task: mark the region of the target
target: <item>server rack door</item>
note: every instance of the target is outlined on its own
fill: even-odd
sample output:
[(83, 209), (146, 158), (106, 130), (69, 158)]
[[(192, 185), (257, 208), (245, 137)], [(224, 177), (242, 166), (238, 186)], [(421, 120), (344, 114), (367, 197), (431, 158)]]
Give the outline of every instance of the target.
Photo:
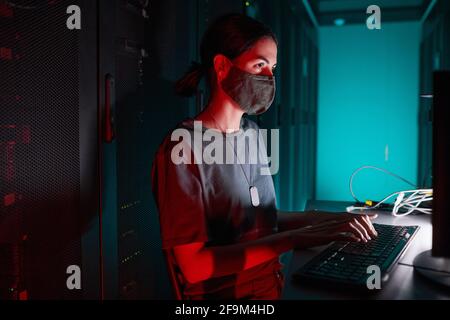
[[(0, 59), (0, 181), (0, 298), (13, 299), (61, 299), (96, 298), (99, 294), (97, 165), (96, 161), (97, 145), (96, 70), (95, 66), (96, 48), (95, 32), (91, 33), (96, 24), (96, 9), (92, 1), (60, 1), (0, 1), (0, 41), (2, 45)], [(90, 9), (83, 11), (82, 29), (70, 30), (66, 24), (68, 17), (67, 8), (73, 4)]]

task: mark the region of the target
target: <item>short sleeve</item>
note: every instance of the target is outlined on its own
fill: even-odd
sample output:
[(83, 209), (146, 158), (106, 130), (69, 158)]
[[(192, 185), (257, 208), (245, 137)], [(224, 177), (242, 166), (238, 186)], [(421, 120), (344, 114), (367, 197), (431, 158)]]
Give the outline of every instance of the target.
[(208, 237), (203, 198), (202, 186), (198, 168), (196, 163), (190, 163), (174, 164), (171, 160), (171, 149), (162, 147), (156, 154), (152, 167), (152, 184), (153, 194), (158, 207), (162, 245), (163, 249), (167, 249), (178, 245), (196, 242), (204, 242), (208, 241)]

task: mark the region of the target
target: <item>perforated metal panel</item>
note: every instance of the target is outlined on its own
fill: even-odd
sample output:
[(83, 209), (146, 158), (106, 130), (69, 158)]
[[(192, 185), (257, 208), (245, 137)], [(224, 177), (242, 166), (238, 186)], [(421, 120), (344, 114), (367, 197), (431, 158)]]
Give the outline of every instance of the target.
[[(83, 290), (68, 290), (66, 286), (66, 267), (74, 264), (82, 267), (81, 235), (86, 226), (81, 224), (89, 219), (81, 219), (80, 210), (80, 99), (80, 32), (66, 29), (66, 8), (77, 1), (55, 0), (51, 1), (0, 1), (0, 74), (0, 246), (1, 256), (7, 263), (0, 263), (0, 274), (12, 271), (3, 267), (14, 262), (14, 253), (22, 258), (20, 268), (14, 268), (18, 279), (15, 283), (0, 284), (1, 290), (12, 293), (18, 291), (18, 295), (10, 294), (10, 298), (36, 299), (57, 298), (77, 298), (82, 296)], [(95, 103), (91, 114), (96, 115)]]

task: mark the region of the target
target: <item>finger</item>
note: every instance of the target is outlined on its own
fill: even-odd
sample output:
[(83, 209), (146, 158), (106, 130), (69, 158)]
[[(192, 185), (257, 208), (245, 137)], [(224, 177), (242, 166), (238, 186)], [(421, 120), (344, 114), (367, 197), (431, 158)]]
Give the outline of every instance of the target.
[(348, 222), (347, 225), (347, 230), (350, 231), (356, 236), (362, 240), (362, 241), (367, 242), (367, 241), (364, 236), (358, 228), (358, 227), (351, 222)]
[(363, 224), (362, 222), (364, 219), (363, 217), (359, 217), (354, 219), (354, 223), (362, 233), (364, 236), (366, 240), (371, 240), (371, 238), (369, 234), (367, 229), (366, 228)]
[(373, 236), (377, 236), (378, 235), (377, 232), (373, 226), (371, 220), (375, 219), (378, 215), (376, 214), (370, 213), (372, 214), (350, 214), (352, 219), (356, 217), (358, 218), (358, 219), (363, 225), (366, 230), (369, 230), (371, 235)]
[(363, 215), (361, 221), (363, 225), (364, 225), (367, 230), (369, 230), (370, 234), (375, 237), (378, 235), (376, 230), (371, 221), (369, 217), (365, 215)]
[(364, 215), (366, 216), (371, 220), (373, 220), (377, 218), (378, 216), (378, 214), (374, 213), (370, 213), (372, 214), (368, 214)]

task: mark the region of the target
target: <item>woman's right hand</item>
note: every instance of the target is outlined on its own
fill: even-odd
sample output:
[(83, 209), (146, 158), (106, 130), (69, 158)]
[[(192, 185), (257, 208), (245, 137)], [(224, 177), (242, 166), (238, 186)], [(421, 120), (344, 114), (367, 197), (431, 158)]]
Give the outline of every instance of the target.
[(378, 236), (370, 220), (374, 219), (378, 215), (352, 215), (344, 214), (336, 219), (327, 221), (314, 225), (291, 230), (291, 238), (295, 249), (303, 249), (327, 244), (334, 241), (336, 241), (369, 242), (372, 238)]

